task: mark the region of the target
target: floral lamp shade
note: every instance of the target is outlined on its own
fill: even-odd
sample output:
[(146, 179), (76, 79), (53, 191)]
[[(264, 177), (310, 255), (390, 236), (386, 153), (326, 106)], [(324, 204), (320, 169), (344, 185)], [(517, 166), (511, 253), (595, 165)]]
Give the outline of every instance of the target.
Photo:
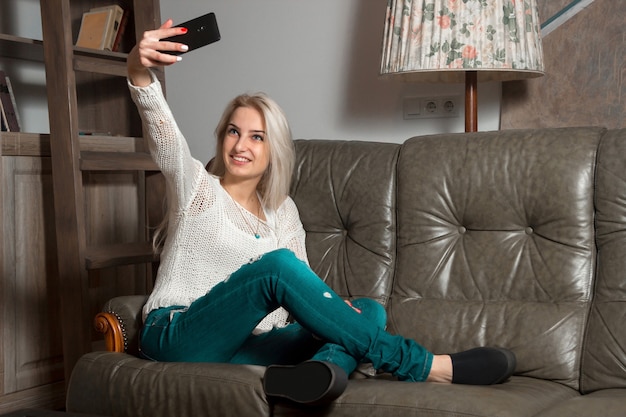
[(461, 83), (466, 81), (465, 72), (476, 71), (478, 81), (503, 81), (537, 77), (543, 75), (544, 68), (540, 29), (536, 0), (389, 0), (387, 9), (382, 50), (381, 75), (392, 75), (408, 81)]

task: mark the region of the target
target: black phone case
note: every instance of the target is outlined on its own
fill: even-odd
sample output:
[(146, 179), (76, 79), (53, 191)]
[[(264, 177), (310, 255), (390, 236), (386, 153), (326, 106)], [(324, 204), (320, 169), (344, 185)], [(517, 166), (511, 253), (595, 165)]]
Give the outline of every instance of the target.
[(188, 29), (187, 33), (163, 39), (162, 40), (182, 43), (187, 45), (189, 48), (186, 52), (176, 51), (167, 51), (167, 53), (174, 55), (181, 55), (209, 44), (219, 41), (221, 38), (217, 23), (215, 14), (212, 12), (177, 25), (174, 27), (184, 27)]

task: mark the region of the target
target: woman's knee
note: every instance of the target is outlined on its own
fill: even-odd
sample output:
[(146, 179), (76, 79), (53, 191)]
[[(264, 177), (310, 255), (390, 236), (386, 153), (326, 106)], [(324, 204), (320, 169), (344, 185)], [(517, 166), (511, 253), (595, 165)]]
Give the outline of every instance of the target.
[(352, 305), (360, 310), (363, 315), (369, 320), (374, 323), (379, 327), (385, 329), (387, 320), (387, 315), (385, 309), (381, 304), (374, 300), (369, 298), (359, 298), (351, 301)]
[(301, 273), (305, 271), (308, 272), (312, 272), (306, 263), (301, 260), (289, 249), (282, 248), (266, 253), (254, 262), (261, 266), (265, 266), (274, 271), (280, 272)]
[(268, 252), (262, 255), (259, 259), (259, 261), (266, 261), (279, 262), (290, 261), (298, 258), (294, 254), (291, 250), (284, 248), (280, 248), (275, 250)]

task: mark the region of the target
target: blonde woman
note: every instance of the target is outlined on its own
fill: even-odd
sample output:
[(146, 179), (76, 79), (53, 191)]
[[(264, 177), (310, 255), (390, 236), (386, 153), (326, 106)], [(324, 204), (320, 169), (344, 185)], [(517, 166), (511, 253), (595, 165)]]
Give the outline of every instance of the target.
[[(401, 380), (485, 384), (502, 383), (513, 373), (516, 358), (510, 351), (498, 348), (479, 348), (451, 355), (434, 355), (416, 342), (384, 331), (386, 317), (383, 307), (365, 298), (346, 303), (309, 268), (305, 246), (305, 235), (296, 206), (288, 194), (295, 157), (289, 126), (283, 112), (275, 102), (263, 94), (238, 96), (228, 104), (215, 132), (218, 144), (211, 172), (207, 172), (202, 163), (193, 158), (165, 100), (159, 82), (149, 68), (174, 64), (181, 60), (167, 51), (185, 51), (185, 45), (160, 40), (184, 33), (185, 28), (174, 28), (170, 19), (157, 30), (145, 32), (142, 39), (129, 55), (127, 63), (129, 88), (143, 121), (153, 157), (166, 178), (168, 204), (167, 228), (155, 287), (143, 309), (144, 325), (141, 334), (141, 352), (145, 358), (160, 361), (196, 361), (256, 364), (268, 366), (263, 383), (267, 395), (307, 404), (318, 404), (331, 401), (343, 392), (349, 375), (360, 362), (371, 362), (376, 369), (392, 373)], [(296, 320), (288, 324), (289, 313)]]

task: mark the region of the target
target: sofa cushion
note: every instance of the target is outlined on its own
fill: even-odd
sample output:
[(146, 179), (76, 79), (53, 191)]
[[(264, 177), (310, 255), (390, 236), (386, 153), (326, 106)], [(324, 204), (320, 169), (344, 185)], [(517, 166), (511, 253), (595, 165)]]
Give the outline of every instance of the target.
[(626, 388), (626, 226), (626, 130), (614, 130), (607, 133), (603, 139), (599, 149), (596, 188), (598, 264), (596, 291), (589, 322), (582, 368), (582, 391), (587, 392), (610, 388)]
[(403, 382), (377, 379), (361, 380), (352, 380), (343, 395), (327, 407), (316, 410), (305, 410), (301, 407), (285, 403), (279, 403), (274, 406), (273, 416), (278, 417), (311, 415), (341, 417), (365, 416), (374, 417), (392, 417), (447, 416), (451, 417), (468, 416), (529, 417), (534, 416), (539, 412), (556, 404), (580, 396), (577, 391), (558, 383), (523, 377), (515, 377), (505, 384), (490, 386), (476, 386), (427, 383)]
[(297, 164), (292, 184), (291, 194), (300, 211), (302, 222), (307, 234), (307, 252), (312, 269), (343, 297), (371, 297), (385, 304), (390, 293), (395, 264), (396, 234), (395, 170), (400, 144), (346, 141), (299, 140), (296, 142)]
[(270, 409), (262, 388), (262, 376), (265, 368), (260, 366), (207, 363), (175, 363), (146, 361), (125, 353), (103, 352), (92, 352), (81, 357), (73, 370), (68, 389), (66, 403), (67, 411), (121, 417), (136, 417), (140, 416), (161, 417), (184, 416), (259, 416), (270, 415)]
[(447, 353), (483, 345), (510, 347), (518, 357), (518, 374), (560, 382), (578, 390), (583, 337), (589, 309), (595, 264), (594, 207), (593, 199), (596, 152), (603, 130), (594, 128), (564, 128), (429, 136), (410, 139), (401, 150), (398, 165), (398, 263), (389, 313), (390, 330), (415, 339), (436, 353)]
[(601, 390), (588, 395), (583, 395), (561, 402), (550, 408), (536, 415), (536, 417), (587, 417), (591, 416), (612, 417), (623, 417), (626, 412), (626, 390), (622, 389), (613, 389), (611, 390)]

